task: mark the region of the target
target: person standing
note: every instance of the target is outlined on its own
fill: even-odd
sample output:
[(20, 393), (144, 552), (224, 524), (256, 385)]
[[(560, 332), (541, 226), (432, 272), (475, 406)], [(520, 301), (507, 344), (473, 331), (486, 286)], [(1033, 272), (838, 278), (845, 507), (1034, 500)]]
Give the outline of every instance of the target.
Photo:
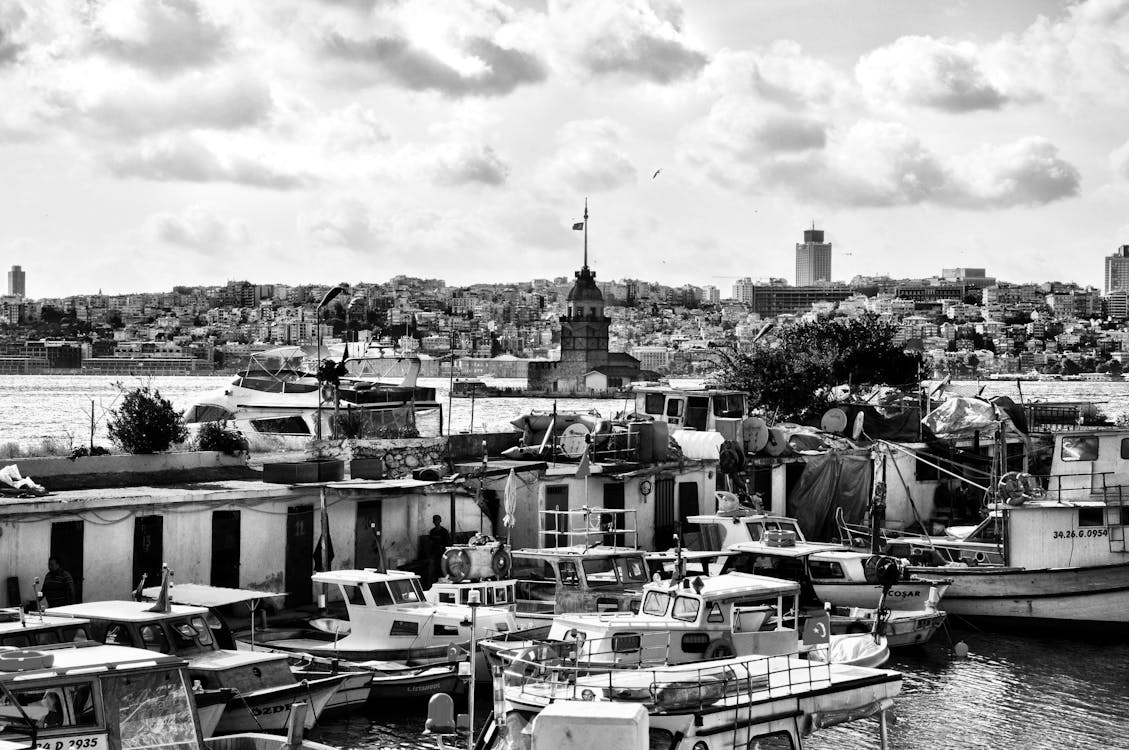
[(442, 562), (443, 555), (451, 541), (450, 533), (442, 524), (442, 517), (437, 514), (432, 516), (433, 528), (429, 531), (430, 547), (430, 575), (432, 583), (437, 582), (442, 575)]
[(64, 606), (76, 603), (75, 585), (71, 574), (62, 567), (58, 558), (53, 556), (48, 558), (48, 572), (44, 578), (41, 590), (48, 607)]

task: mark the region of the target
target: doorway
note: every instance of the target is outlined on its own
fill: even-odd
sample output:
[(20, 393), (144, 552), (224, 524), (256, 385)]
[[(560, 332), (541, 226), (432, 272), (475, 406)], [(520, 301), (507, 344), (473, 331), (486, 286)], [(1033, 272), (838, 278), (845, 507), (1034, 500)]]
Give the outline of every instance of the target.
[(355, 538), (355, 549), (354, 553), (355, 565), (357, 569), (373, 568), (383, 569), (385, 565), (381, 551), (382, 539), (382, 500), (377, 500), (358, 502), (356, 506)]
[(144, 575), (146, 587), (161, 585), (161, 576), (163, 561), (163, 516), (136, 516), (134, 527), (132, 586), (137, 586)]
[(240, 511), (214, 511), (212, 515), (211, 562), (210, 583), (215, 586), (238, 588), (240, 580)]
[(75, 603), (83, 602), (82, 591), (84, 552), (83, 548), (84, 538), (84, 522), (80, 520), (74, 521), (56, 522), (51, 524), (50, 550), (49, 555), (58, 559), (60, 566), (70, 574), (74, 583)]
[(313, 529), (313, 504), (288, 507), (285, 549), (285, 589), (289, 592), (286, 602), (288, 607), (310, 604), (312, 600), (312, 586), (314, 538)]

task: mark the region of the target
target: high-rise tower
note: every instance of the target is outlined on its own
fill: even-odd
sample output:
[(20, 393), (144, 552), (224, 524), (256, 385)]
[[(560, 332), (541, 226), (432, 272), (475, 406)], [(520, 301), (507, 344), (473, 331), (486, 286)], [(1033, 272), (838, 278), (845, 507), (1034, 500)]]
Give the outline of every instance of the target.
[(19, 265), (13, 265), (8, 273), (8, 294), (11, 295), (25, 296), (25, 273)]
[(808, 286), (831, 281), (832, 268), (831, 263), (831, 243), (824, 243), (824, 231), (816, 230), (813, 223), (812, 229), (804, 231), (804, 243), (796, 243), (796, 286)]
[(1105, 294), (1118, 291), (1129, 291), (1129, 245), (1121, 245), (1115, 253), (1105, 258)]

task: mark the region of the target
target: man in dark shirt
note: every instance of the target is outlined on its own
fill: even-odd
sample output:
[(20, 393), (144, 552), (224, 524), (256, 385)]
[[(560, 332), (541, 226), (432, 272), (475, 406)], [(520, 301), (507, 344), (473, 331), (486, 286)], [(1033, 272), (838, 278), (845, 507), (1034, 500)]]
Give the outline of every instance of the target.
[(64, 606), (76, 603), (75, 588), (73, 578), (60, 564), (59, 559), (53, 556), (48, 559), (48, 573), (45, 575), (41, 590), (48, 607)]
[(434, 524), (428, 535), (430, 539), (430, 573), (432, 582), (438, 581), (442, 574), (441, 559), (451, 540), (450, 533), (441, 523), (442, 519), (437, 513), (432, 519)]

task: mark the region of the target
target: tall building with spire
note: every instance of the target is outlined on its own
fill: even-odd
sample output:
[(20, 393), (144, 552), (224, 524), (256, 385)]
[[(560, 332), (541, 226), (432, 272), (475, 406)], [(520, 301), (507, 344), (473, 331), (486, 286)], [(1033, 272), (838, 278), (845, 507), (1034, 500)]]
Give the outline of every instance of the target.
[(796, 286), (810, 286), (831, 281), (832, 268), (831, 253), (831, 243), (824, 243), (824, 230), (816, 230), (813, 222), (811, 230), (804, 230), (804, 243), (796, 243)]
[(579, 393), (620, 388), (634, 381), (656, 377), (657, 374), (640, 370), (639, 360), (625, 353), (610, 353), (609, 348), (610, 318), (606, 315), (604, 296), (595, 282), (596, 274), (588, 265), (588, 208), (586, 202), (583, 221), (573, 225), (573, 230), (584, 230), (584, 253), (582, 268), (574, 273), (575, 281), (567, 296), (565, 315), (560, 317), (560, 359), (554, 362), (530, 362), (528, 374), (528, 388), (532, 391), (563, 393)]

